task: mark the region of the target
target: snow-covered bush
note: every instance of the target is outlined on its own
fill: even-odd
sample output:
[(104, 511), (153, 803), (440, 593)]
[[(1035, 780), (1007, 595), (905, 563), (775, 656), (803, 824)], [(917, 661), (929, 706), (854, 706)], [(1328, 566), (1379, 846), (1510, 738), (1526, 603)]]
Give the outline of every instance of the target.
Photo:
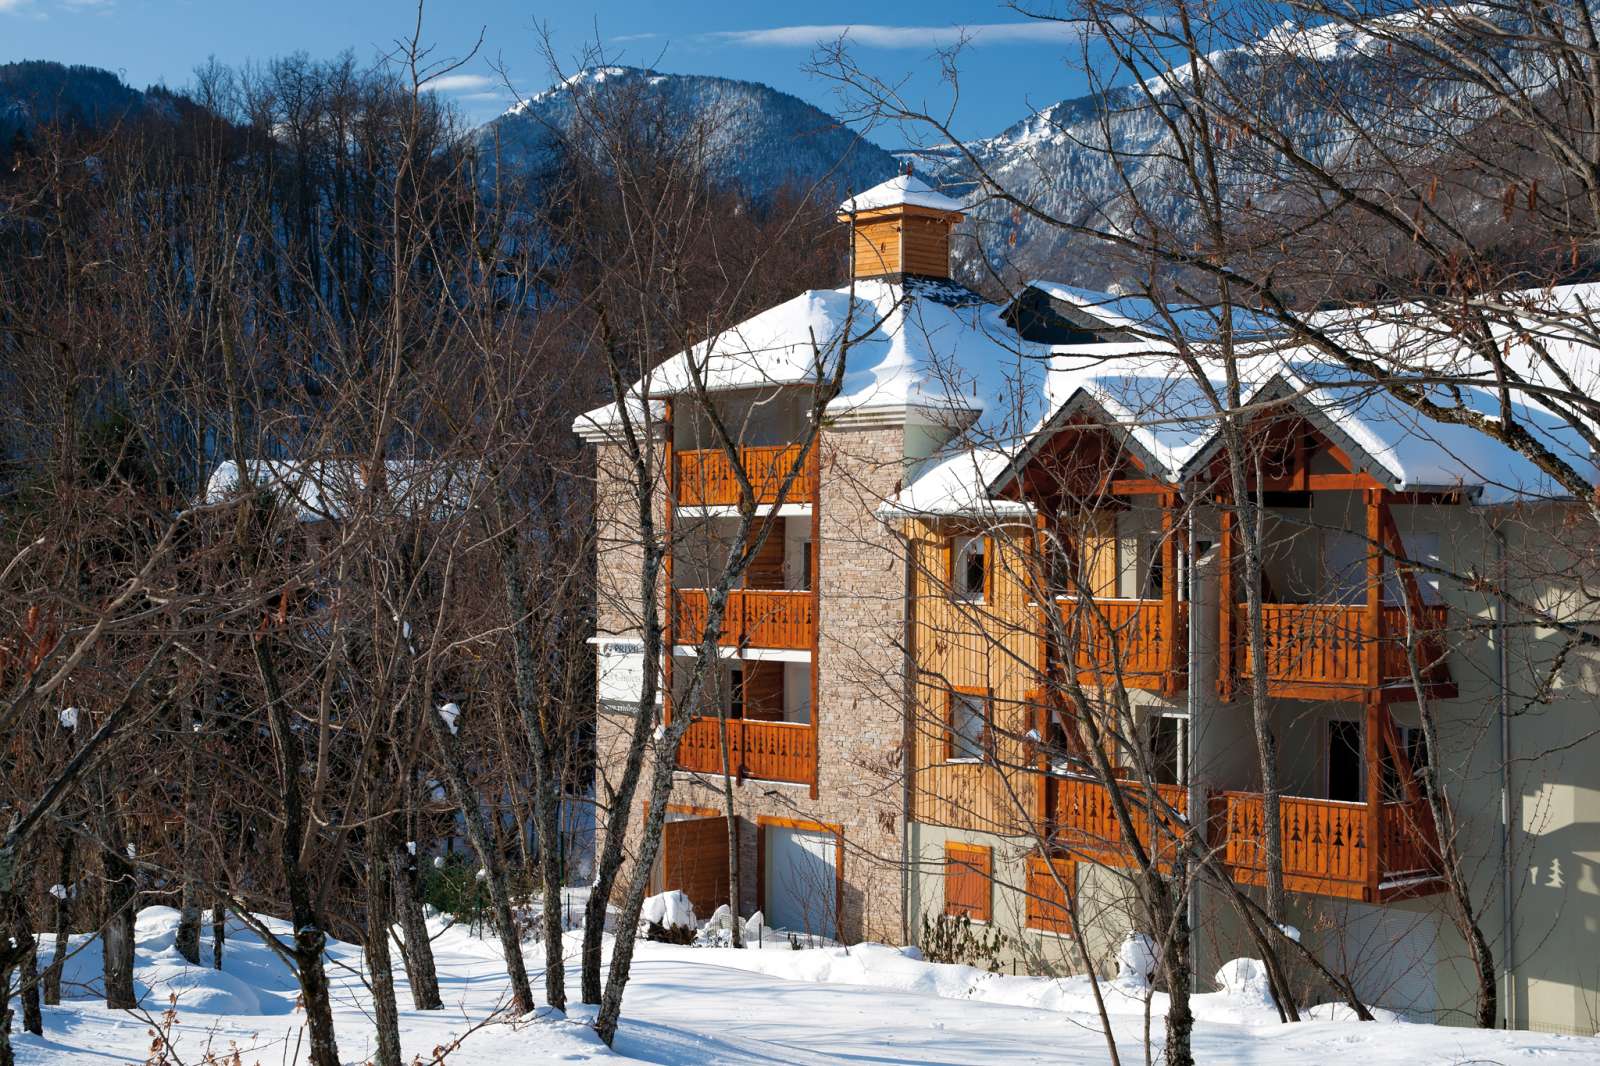
[(1155, 945), (1148, 935), (1130, 930), (1119, 947), (1117, 957), (1118, 972), (1117, 979), (1120, 983), (1144, 989), (1150, 987), (1157, 967)]
[(1267, 972), (1263, 961), (1251, 958), (1237, 958), (1227, 962), (1216, 972), (1216, 982), (1224, 993), (1230, 997), (1254, 1004), (1271, 1005), (1273, 1001)]
[(652, 896), (645, 900), (640, 914), (646, 939), (656, 941), (678, 944), (687, 944), (694, 941), (698, 925), (692, 903), (682, 891), (673, 890)]

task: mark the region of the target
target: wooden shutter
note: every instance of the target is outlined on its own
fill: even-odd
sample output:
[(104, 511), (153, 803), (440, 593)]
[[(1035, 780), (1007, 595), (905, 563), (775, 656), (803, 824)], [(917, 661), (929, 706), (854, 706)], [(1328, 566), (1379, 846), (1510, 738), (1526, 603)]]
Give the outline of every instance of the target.
[(784, 664), (777, 661), (745, 661), (744, 666), (744, 719), (758, 721), (782, 721), (784, 717)]
[(690, 898), (698, 917), (708, 918), (719, 905), (729, 901), (728, 825), (725, 816), (669, 820), (663, 825), (662, 856), (662, 891), (681, 890)]
[(1035, 854), (1027, 858), (1025, 923), (1028, 928), (1058, 934), (1071, 934), (1072, 926), (1063, 885), (1070, 889), (1075, 885), (1076, 865), (1071, 859), (1046, 857)]
[(947, 843), (945, 847), (945, 914), (953, 916), (965, 916), (975, 921), (990, 921), (992, 917), (992, 849), (971, 845)]

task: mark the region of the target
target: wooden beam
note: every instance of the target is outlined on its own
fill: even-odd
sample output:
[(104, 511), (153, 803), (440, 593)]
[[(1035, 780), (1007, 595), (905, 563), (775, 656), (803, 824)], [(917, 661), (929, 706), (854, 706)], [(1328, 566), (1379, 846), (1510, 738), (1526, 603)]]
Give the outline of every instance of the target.
[(1366, 803), (1366, 831), (1368, 852), (1367, 887), (1367, 902), (1377, 902), (1382, 878), (1383, 858), (1381, 823), (1381, 769), (1378, 754), (1378, 735), (1380, 727), (1381, 703), (1374, 697), (1370, 697), (1365, 705), (1364, 749), (1367, 777), (1365, 793)]
[(1219, 698), (1225, 701), (1231, 700), (1234, 676), (1232, 627), (1234, 614), (1233, 563), (1233, 548), (1235, 516), (1231, 499), (1219, 500), (1222, 505), (1221, 514), (1219, 596), (1219, 652), (1217, 686)]
[(1162, 616), (1162, 627), (1167, 639), (1163, 665), (1162, 692), (1170, 697), (1177, 692), (1176, 664), (1178, 643), (1177, 604), (1178, 576), (1176, 541), (1176, 494), (1169, 492), (1162, 496), (1161, 522), (1163, 579)]

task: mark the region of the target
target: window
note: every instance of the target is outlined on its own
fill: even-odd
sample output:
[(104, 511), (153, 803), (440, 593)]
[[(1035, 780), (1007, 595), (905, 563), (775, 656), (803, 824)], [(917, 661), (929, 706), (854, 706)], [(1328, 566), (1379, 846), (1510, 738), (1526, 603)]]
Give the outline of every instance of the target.
[(730, 700), (728, 717), (732, 719), (740, 719), (744, 717), (745, 690), (745, 676), (742, 668), (732, 668), (729, 673), (730, 681)]
[(977, 760), (982, 758), (989, 743), (987, 693), (982, 691), (959, 691), (951, 692), (948, 725), (946, 759), (951, 760), (966, 759)]
[(1042, 564), (1045, 589), (1049, 595), (1059, 597), (1072, 595), (1075, 586), (1073, 564), (1068, 548), (1060, 536), (1049, 530), (1043, 532), (1040, 542), (1043, 554)]
[(1334, 720), (1327, 723), (1327, 798), (1336, 801), (1361, 802), (1365, 800), (1363, 727), (1360, 721)]
[(1076, 889), (1076, 864), (1070, 859), (1034, 855), (1028, 856), (1027, 863), (1025, 922), (1027, 928), (1062, 935), (1072, 933), (1072, 926), (1066, 893)]
[(945, 901), (944, 914), (952, 916), (964, 916), (974, 921), (989, 922), (992, 918), (992, 849), (985, 847), (951, 843), (945, 845)]
[(1153, 715), (1147, 721), (1147, 741), (1152, 773), (1157, 784), (1182, 785), (1187, 784), (1188, 718), (1174, 715)]
[(952, 594), (955, 598), (979, 602), (985, 598), (987, 571), (987, 548), (986, 537), (980, 535), (956, 536), (952, 542), (950, 583)]

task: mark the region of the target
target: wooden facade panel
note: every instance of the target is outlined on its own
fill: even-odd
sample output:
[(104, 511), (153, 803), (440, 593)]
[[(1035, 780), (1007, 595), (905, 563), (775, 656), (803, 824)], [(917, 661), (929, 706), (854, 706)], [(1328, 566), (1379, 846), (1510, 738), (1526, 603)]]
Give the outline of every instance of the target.
[(978, 690), (990, 693), (990, 728), (998, 763), (1012, 767), (1028, 762), (1024, 736), (1032, 725), (1026, 703), (1027, 694), (1038, 687), (1039, 632), (1037, 610), (1030, 607), (1024, 547), (1032, 534), (1027, 526), (991, 531), (985, 602), (954, 602), (948, 586), (949, 537), (972, 529), (942, 528), (921, 521), (908, 524), (913, 566), (914, 651), (918, 674), (914, 691), (916, 714), (913, 742), (914, 816), (922, 822), (981, 831), (1011, 833), (1025, 832), (1034, 806), (1034, 775), (1015, 773), (1009, 790), (996, 769), (970, 761), (949, 761), (946, 725), (951, 691)]
[(899, 224), (893, 220), (859, 223), (854, 230), (853, 261), (855, 265), (854, 273), (858, 277), (871, 277), (900, 271), (899, 247), (900, 243)]

